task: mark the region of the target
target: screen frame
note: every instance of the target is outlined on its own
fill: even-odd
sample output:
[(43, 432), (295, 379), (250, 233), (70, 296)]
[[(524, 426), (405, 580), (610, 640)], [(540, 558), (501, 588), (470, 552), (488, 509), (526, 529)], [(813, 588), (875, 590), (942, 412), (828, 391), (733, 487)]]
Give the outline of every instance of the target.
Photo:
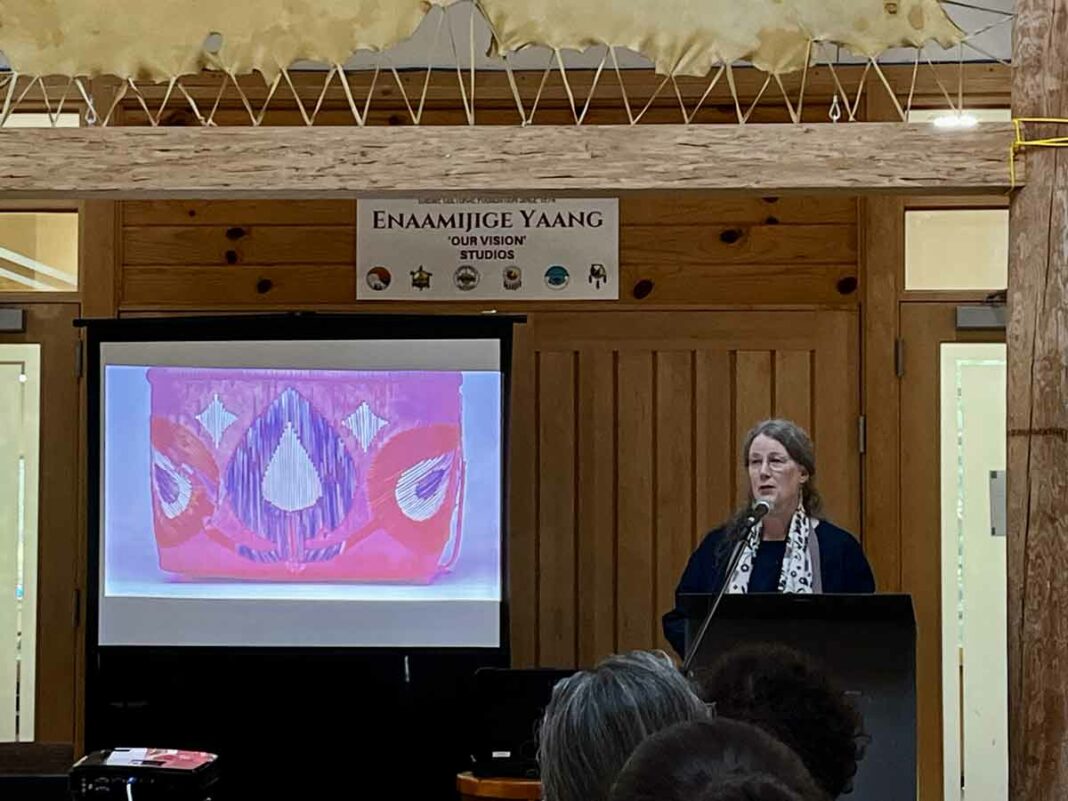
[[(198, 657), (222, 650), (255, 656), (280, 655), (314, 652), (324, 658), (365, 653), (407, 659), (407, 654), (485, 654), (487, 664), (510, 664), (510, 608), (508, 528), (510, 396), (513, 326), (525, 322), (525, 317), (513, 315), (436, 315), (295, 313), (291, 314), (168, 317), (77, 321), (86, 331), (87, 425), (87, 515), (85, 626), (85, 682), (87, 727), (97, 700), (94, 693), (102, 653), (150, 651), (155, 655), (193, 655)], [(501, 375), (501, 454), (500, 587), (499, 644), (497, 648), (455, 647), (335, 646), (99, 645), (101, 529), (103, 378), (102, 343), (120, 342), (314, 340), (496, 339), (499, 343), (499, 368)]]

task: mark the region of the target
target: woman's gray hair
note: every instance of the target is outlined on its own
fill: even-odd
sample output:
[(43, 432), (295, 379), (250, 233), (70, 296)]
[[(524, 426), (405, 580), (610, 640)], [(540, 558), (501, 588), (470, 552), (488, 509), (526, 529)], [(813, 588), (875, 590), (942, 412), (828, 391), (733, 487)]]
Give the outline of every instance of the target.
[(706, 719), (709, 713), (691, 685), (664, 652), (634, 651), (608, 657), (591, 670), (583, 670), (556, 684), (541, 724), (538, 754), (544, 798), (548, 801), (605, 801), (616, 777), (631, 753), (646, 736), (679, 722)]
[[(783, 419), (768, 419), (754, 426), (746, 435), (741, 453), (743, 466), (748, 467), (750, 449), (754, 440), (761, 435), (771, 438), (783, 445), (790, 457), (807, 471), (808, 479), (802, 486), (802, 498), (805, 508), (809, 515), (816, 516), (822, 512), (822, 499), (814, 484), (816, 469), (815, 450), (811, 439), (806, 431), (794, 422)], [(750, 488), (749, 505), (753, 501)]]

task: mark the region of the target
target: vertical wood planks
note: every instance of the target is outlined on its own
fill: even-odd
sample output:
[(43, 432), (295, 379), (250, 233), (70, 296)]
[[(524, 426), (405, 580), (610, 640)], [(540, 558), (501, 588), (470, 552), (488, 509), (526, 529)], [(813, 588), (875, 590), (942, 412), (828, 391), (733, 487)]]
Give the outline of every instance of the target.
[[(747, 433), (753, 426), (771, 416), (773, 406), (772, 353), (768, 351), (738, 351), (735, 355), (734, 446), (739, 453)], [(744, 503), (748, 495), (748, 474), (740, 458), (736, 466), (735, 500), (738, 504)]]
[(579, 355), (578, 433), (579, 442), (578, 487), (578, 657), (580, 664), (589, 665), (615, 651), (616, 625), (616, 556), (615, 552), (616, 504), (616, 463), (615, 459), (616, 413), (615, 358), (612, 352), (604, 350), (585, 350)]
[(791, 420), (807, 430), (811, 431), (812, 409), (812, 377), (811, 373), (813, 357), (812, 351), (790, 351), (776, 351), (774, 358), (774, 417)]
[(538, 472), (538, 622), (540, 651), (539, 658), (542, 664), (563, 667), (573, 666), (576, 661), (576, 628), (575, 491), (576, 463), (575, 370), (576, 355), (572, 352), (547, 352), (540, 354), (538, 370), (538, 429), (539, 445)]
[[(728, 518), (749, 484), (737, 450), (750, 426), (773, 415), (789, 417), (837, 443), (820, 456), (820, 473), (847, 477), (833, 494), (854, 505), (849, 474), (858, 472), (855, 419), (857, 411), (856, 315), (845, 311), (827, 314), (775, 312), (775, 324), (793, 326), (790, 336), (767, 332), (772, 316), (751, 312), (719, 315), (676, 315), (674, 327), (660, 329), (661, 315), (547, 315), (526, 328), (534, 334), (519, 338), (516, 369), (515, 409), (531, 420), (526, 427), (513, 423), (512, 572), (513, 645), (517, 664), (590, 665), (611, 652), (664, 645), (659, 618), (671, 607), (678, 578), (701, 535)], [(528, 387), (532, 400), (519, 397)]]
[(861, 458), (859, 451), (858, 417), (859, 401), (857, 322), (855, 315), (845, 313), (821, 319), (818, 349), (815, 359), (815, 382), (819, 390), (811, 434), (815, 440), (818, 472), (817, 482), (825, 501), (828, 519), (859, 536), (859, 493)]
[(664, 351), (656, 354), (656, 404), (655, 503), (656, 531), (655, 576), (656, 586), (653, 622), (653, 638), (660, 649), (669, 650), (660, 625), (660, 616), (673, 606), (675, 587), (692, 549), (694, 460), (693, 403), (693, 376), (692, 353), (688, 351)]
[(732, 481), (738, 461), (737, 449), (733, 445), (731, 412), (734, 387), (730, 354), (724, 350), (700, 350), (694, 353), (694, 374), (695, 500), (696, 522), (692, 545), (696, 546), (705, 533), (728, 518), (735, 504)]
[(623, 650), (650, 647), (653, 615), (653, 562), (656, 532), (654, 519), (652, 470), (654, 453), (653, 432), (654, 428), (653, 353), (646, 351), (629, 351), (618, 354), (617, 493), (618, 499), (617, 526), (618, 580), (617, 599), (618, 621), (617, 648)]
[(532, 667), (538, 662), (537, 643), (537, 486), (539, 478), (537, 436), (536, 355), (531, 343), (532, 332), (530, 324), (516, 327), (514, 334), (510, 401), (509, 490), (508, 506), (509, 512), (508, 550), (509, 564), (509, 604), (511, 657), (514, 667)]

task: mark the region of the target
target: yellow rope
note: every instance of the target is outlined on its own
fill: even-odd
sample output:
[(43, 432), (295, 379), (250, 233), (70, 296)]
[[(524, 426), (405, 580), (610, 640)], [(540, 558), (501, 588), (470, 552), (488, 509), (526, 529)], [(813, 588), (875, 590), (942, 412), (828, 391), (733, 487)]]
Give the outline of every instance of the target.
[(1068, 118), (1026, 117), (1019, 117), (1012, 120), (1014, 128), (1014, 140), (1011, 147), (1009, 157), (1010, 179), (1010, 191), (1016, 187), (1016, 181), (1015, 160), (1018, 153), (1026, 147), (1068, 147), (1068, 135), (1036, 139), (1025, 139), (1023, 132), (1024, 123), (1068, 125)]

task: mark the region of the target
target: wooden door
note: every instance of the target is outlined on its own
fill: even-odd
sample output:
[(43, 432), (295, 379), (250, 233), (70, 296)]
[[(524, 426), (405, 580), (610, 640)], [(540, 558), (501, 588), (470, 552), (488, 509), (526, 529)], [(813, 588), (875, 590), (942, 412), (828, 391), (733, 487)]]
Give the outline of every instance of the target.
[(917, 742), (918, 796), (923, 801), (943, 799), (942, 622), (941, 484), (940, 413), (941, 347), (944, 342), (1004, 342), (1004, 331), (958, 331), (956, 327), (956, 303), (906, 303), (901, 306), (901, 332), (904, 357), (901, 384), (901, 428), (900, 449), (901, 591), (912, 595), (917, 622)]
[(511, 411), (510, 568), (511, 639), (514, 665), (587, 665), (614, 651), (666, 646), (659, 617), (672, 606), (674, 589), (686, 561), (703, 534), (729, 515), (747, 490), (738, 450), (748, 428), (771, 415), (792, 418), (810, 430), (817, 445), (818, 481), (831, 519), (857, 533), (860, 516), (858, 321), (856, 311), (808, 311), (546, 313), (535, 316), (519, 333), (516, 344)]

